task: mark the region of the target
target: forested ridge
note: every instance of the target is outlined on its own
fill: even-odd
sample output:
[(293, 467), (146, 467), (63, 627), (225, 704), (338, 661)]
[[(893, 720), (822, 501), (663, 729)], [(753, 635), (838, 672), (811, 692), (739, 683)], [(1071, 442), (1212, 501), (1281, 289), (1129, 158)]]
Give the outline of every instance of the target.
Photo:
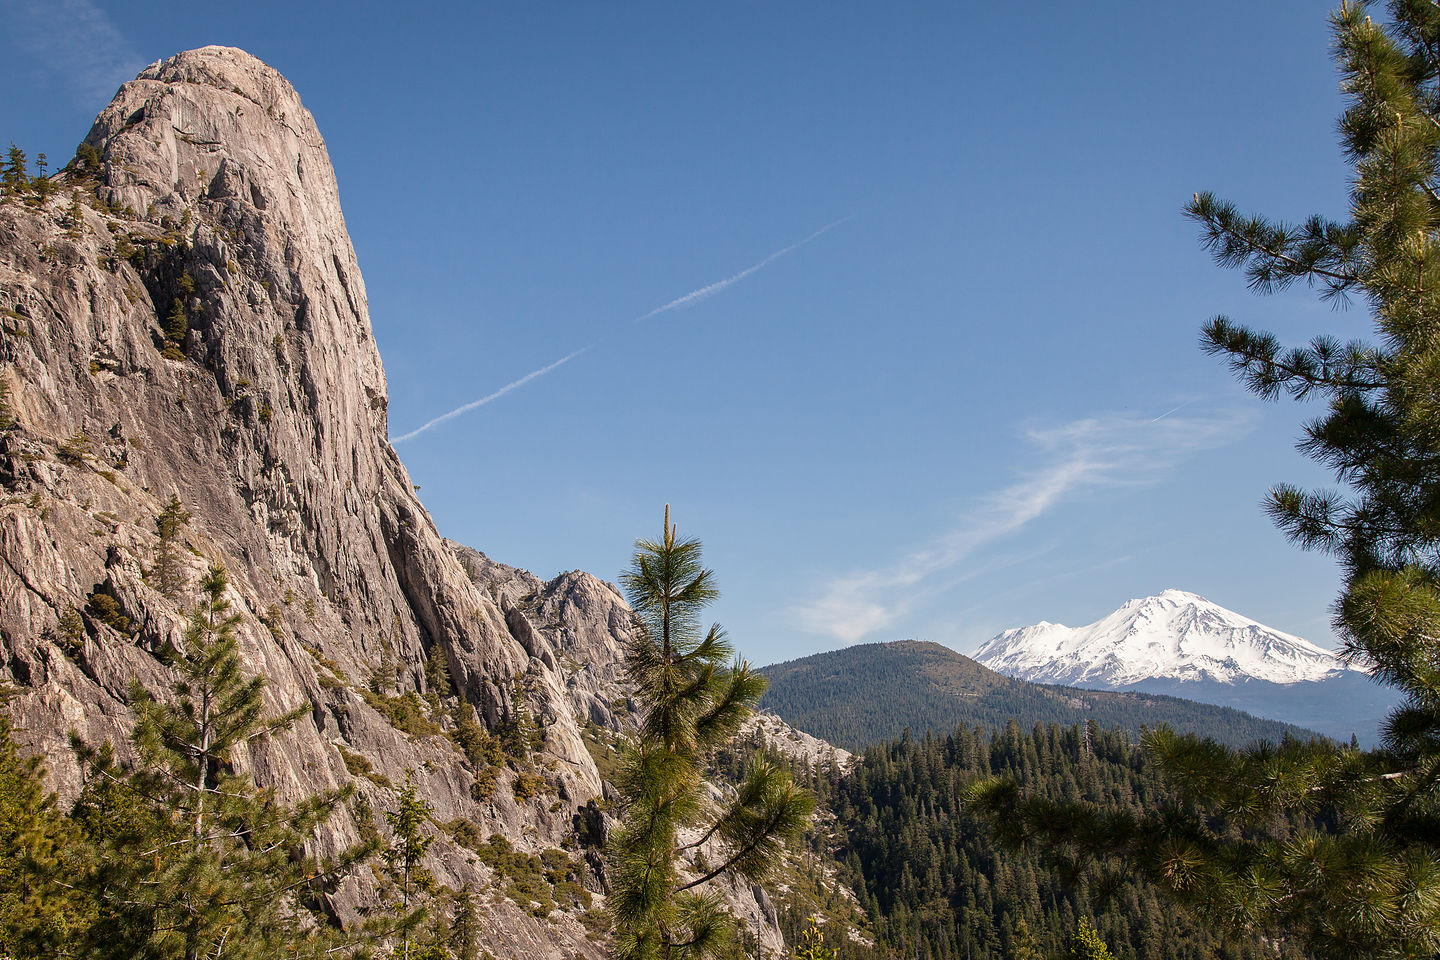
[(873, 949), (836, 935), (827, 940), (843, 957), (899, 957), (935, 960), (1065, 956), (1080, 922), (1088, 917), (1116, 957), (1138, 960), (1240, 960), (1303, 957), (1293, 945), (1268, 943), (1255, 936), (1230, 935), (1170, 904), (1155, 887), (1137, 878), (1106, 877), (1094, 866), (1068, 870), (1030, 850), (1008, 851), (994, 840), (984, 822), (965, 808), (966, 788), (988, 775), (1010, 777), (1028, 793), (1058, 800), (1086, 801), (1106, 810), (1141, 812), (1172, 798), (1145, 754), (1122, 729), (1102, 730), (1098, 724), (1036, 725), (1027, 731), (1014, 721), (991, 731), (961, 725), (946, 735), (908, 736), (866, 749), (847, 774), (819, 773), (806, 781), (834, 816), (832, 855), (841, 863), (840, 875), (857, 893), (875, 943)]
[(912, 640), (854, 646), (762, 668), (771, 685), (760, 704), (797, 727), (852, 751), (898, 738), (906, 731), (946, 733), (958, 725), (989, 729), (1016, 717), (1023, 725), (1094, 721), (1104, 729), (1118, 727), (1137, 737), (1143, 727), (1164, 724), (1182, 732), (1194, 732), (1236, 747), (1260, 740), (1277, 741), (1287, 735), (1309, 738), (1311, 732), (1235, 710), (1163, 695), (1099, 691), (1035, 684), (1003, 676), (940, 644)]

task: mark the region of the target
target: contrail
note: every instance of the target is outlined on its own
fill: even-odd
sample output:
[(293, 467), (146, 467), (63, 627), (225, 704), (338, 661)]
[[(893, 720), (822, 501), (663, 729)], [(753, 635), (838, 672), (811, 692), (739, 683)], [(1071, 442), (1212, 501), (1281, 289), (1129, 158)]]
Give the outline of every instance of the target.
[(1175, 413), (1194, 402), (1193, 400), (1188, 400), (1149, 421), (1151, 423), (1157, 422)]
[(555, 369), (590, 349), (589, 345), (565, 356), (506, 385), (486, 396), (456, 408), (429, 421), (414, 430), (393, 439), (392, 444), (406, 441), (426, 432), (444, 422), (487, 404), (537, 378)]
[(848, 215), (825, 226), (803, 239), (769, 255), (761, 261), (728, 278), (710, 284), (679, 297), (637, 318), (633, 322), (638, 323), (665, 312), (694, 304), (710, 297), (758, 271), (779, 258), (811, 242), (827, 232), (851, 219)]
[[(813, 241), (851, 218), (847, 216), (825, 226), (801, 240), (771, 254), (755, 264), (730, 277), (707, 285), (666, 303), (635, 319), (632, 323), (638, 323), (663, 313), (697, 303), (714, 295), (760, 270), (774, 261)], [(405, 442), (428, 431), (444, 422), (487, 404), (535, 379), (552, 371), (597, 345), (600, 341), (596, 341), (569, 354), (510, 383), (488, 395), (454, 409), (431, 420), (412, 431), (391, 439), (392, 444)]]

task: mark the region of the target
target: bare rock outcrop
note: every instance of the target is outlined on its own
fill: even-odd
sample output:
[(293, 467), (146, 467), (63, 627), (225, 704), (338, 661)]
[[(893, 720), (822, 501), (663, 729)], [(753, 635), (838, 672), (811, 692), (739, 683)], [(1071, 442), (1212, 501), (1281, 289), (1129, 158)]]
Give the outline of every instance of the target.
[[(290, 801), (352, 781), (382, 830), (398, 784), (411, 775), (440, 824), (470, 824), (460, 837), (500, 836), (526, 852), (565, 848), (599, 891), (598, 858), (584, 856), (603, 783), (583, 734), (586, 728), (617, 730), (618, 653), (630, 621), (614, 589), (578, 572), (545, 584), (518, 570), (488, 580), (466, 571), (467, 554), (440, 538), (386, 436), (386, 381), (324, 140), (294, 90), (277, 72), (240, 50), (210, 46), (154, 64), (120, 89), (45, 202), (0, 202), (0, 370), (15, 423), (0, 431), (0, 678), (20, 691), (10, 710), (23, 740), (45, 756), (51, 785), (65, 802), (77, 795), (85, 774), (68, 747), (67, 732), (126, 749), (132, 681), (163, 696), (174, 677), (158, 653), (180, 642), (203, 566), (215, 557), (226, 563), (246, 669), (261, 674), (272, 713), (305, 708), (302, 721), (236, 755), (237, 765)], [(548, 917), (506, 895), (506, 883), (480, 854), (446, 835), (431, 847), (430, 866), (442, 883), (482, 895), (486, 948), (499, 957), (601, 957), (605, 952), (579, 921), (583, 905), (562, 902)], [(525, 719), (534, 726), (525, 755), (494, 764), (467, 756), (451, 734), (469, 710), (493, 733)], [(156, 517), (174, 495), (192, 515), (176, 545), (180, 589), (158, 582)], [(346, 847), (367, 826), (346, 811), (327, 822), (321, 846)], [(336, 899), (342, 915), (365, 909), (374, 893), (362, 870)], [(442, 661), (452, 689), (430, 689)]]
[[(289, 801), (350, 783), (364, 802), (330, 819), (317, 843), (334, 851), (373, 827), (383, 832), (399, 786), (409, 775), (444, 829), (427, 860), (440, 883), (480, 895), (486, 948), (497, 957), (603, 957), (606, 951), (584, 925), (585, 903), (519, 903), (480, 841), (494, 836), (525, 852), (564, 851), (600, 905), (605, 881), (596, 846), (610, 826), (600, 765), (633, 721), (621, 666), (632, 617), (616, 587), (577, 570), (546, 581), (440, 537), (387, 438), (385, 379), (325, 143), (294, 89), (277, 72), (241, 50), (209, 46), (152, 65), (119, 90), (46, 200), (0, 199), (0, 375), (14, 423), (0, 423), (0, 679), (20, 692), (9, 708), (22, 740), (45, 757), (51, 786), (65, 803), (77, 795), (85, 778), (67, 735), (128, 747), (133, 682), (163, 697), (175, 678), (160, 652), (184, 641), (185, 618), (207, 563), (224, 561), (246, 670), (265, 676), (268, 708), (276, 715), (303, 708), (302, 720), (237, 752), (236, 765)], [(759, 889), (735, 889), (727, 895), (768, 952), (783, 951), (774, 906)], [(508, 757), (463, 748), (461, 726), (473, 718), (497, 740), (523, 729)], [(360, 870), (340, 890), (334, 906), (349, 918), (375, 903), (374, 881)], [(191, 513), (176, 542), (162, 545), (155, 521), (173, 496)]]

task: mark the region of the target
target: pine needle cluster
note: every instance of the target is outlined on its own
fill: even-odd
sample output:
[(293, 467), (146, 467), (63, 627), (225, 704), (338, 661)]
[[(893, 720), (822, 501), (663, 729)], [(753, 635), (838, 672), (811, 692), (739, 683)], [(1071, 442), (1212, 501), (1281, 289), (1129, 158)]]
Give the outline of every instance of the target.
[[(666, 507), (663, 535), (659, 541), (638, 541), (630, 570), (621, 577), (636, 619), (627, 649), (626, 672), (644, 712), (637, 741), (624, 755), (620, 787), (627, 803), (621, 827), (612, 838), (610, 909), (618, 926), (617, 947), (621, 960), (677, 960), (713, 956), (733, 939), (733, 921), (716, 893), (702, 889), (711, 881), (724, 876), (755, 883), (765, 880), (776, 864), (783, 844), (801, 832), (814, 809), (814, 798), (794, 785), (787, 770), (758, 759), (751, 762), (735, 794), (717, 807), (708, 801), (702, 777), (708, 755), (734, 738), (764, 692), (765, 680), (742, 659), (729, 664), (734, 652), (717, 625), (702, 631), (700, 611), (718, 596), (712, 572), (702, 565), (700, 541), (679, 539)], [(707, 857), (684, 869), (703, 846)]]

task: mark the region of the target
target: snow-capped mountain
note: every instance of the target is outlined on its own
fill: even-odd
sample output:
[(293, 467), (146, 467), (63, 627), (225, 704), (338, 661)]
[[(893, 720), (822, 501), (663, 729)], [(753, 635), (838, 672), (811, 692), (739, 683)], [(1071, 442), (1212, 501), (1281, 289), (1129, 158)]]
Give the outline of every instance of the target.
[(1380, 722), (1399, 699), (1395, 689), (1376, 684), (1363, 670), (1342, 663), (1333, 653), (1292, 635), (1271, 628), (1191, 593), (1170, 589), (1157, 596), (1133, 600), (1093, 624), (1076, 628), (1045, 622), (1003, 632), (984, 644), (973, 657), (995, 671), (1032, 682), (1166, 694), (1241, 709), (1253, 714), (1297, 724), (1343, 740), (1355, 733), (1363, 743), (1374, 744)]
[(1153, 679), (1234, 683), (1253, 678), (1282, 684), (1329, 679), (1351, 670), (1332, 653), (1298, 637), (1277, 631), (1191, 593), (1170, 589), (1157, 596), (1132, 600), (1092, 625), (1075, 628), (1047, 622), (1003, 632), (982, 646), (974, 658), (996, 671), (1040, 683), (1123, 686)]

